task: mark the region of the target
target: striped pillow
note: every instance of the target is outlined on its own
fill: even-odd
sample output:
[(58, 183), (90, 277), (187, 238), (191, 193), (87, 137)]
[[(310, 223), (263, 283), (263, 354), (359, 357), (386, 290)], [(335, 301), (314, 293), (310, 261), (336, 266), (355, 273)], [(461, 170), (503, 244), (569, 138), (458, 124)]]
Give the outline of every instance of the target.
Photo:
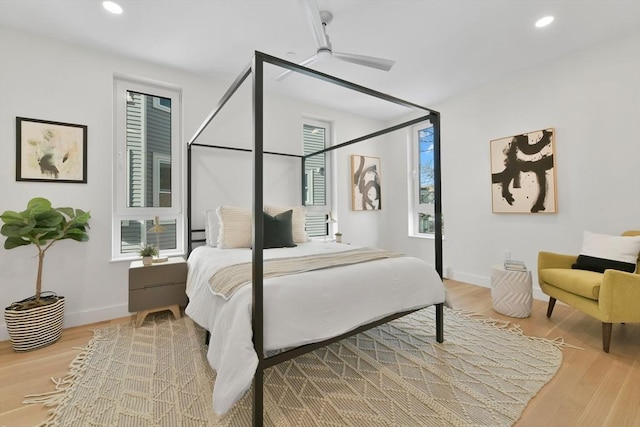
[(235, 248), (250, 248), (252, 244), (252, 214), (250, 209), (226, 206), (219, 206), (216, 211), (219, 224), (218, 247), (226, 249)]
[(603, 273), (607, 269), (614, 269), (633, 273), (636, 269), (638, 257), (640, 250), (640, 236), (615, 236), (592, 233), (585, 230), (582, 249), (576, 263), (571, 266), (575, 269), (588, 270)]

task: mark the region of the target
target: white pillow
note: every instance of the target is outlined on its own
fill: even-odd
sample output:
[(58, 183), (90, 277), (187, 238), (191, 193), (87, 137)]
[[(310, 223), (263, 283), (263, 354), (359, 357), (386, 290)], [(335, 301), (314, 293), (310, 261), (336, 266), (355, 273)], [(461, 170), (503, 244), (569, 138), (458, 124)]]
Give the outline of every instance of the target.
[(292, 219), (292, 232), (294, 243), (304, 243), (310, 241), (310, 240), (305, 230), (306, 215), (305, 206), (287, 207), (278, 207), (269, 205), (265, 205), (264, 209), (267, 214), (274, 216), (289, 210), (293, 210)]
[(578, 259), (576, 268), (586, 269), (596, 271), (603, 271), (609, 268), (619, 269), (625, 271), (634, 272), (640, 251), (640, 236), (616, 236), (593, 233), (586, 231), (584, 233), (582, 250)]
[(250, 248), (252, 244), (252, 214), (250, 209), (226, 206), (219, 206), (216, 211), (219, 224), (218, 247), (223, 249), (234, 248)]
[(219, 230), (218, 221), (217, 210), (205, 210), (205, 232), (206, 244), (214, 247), (217, 245), (218, 235)]

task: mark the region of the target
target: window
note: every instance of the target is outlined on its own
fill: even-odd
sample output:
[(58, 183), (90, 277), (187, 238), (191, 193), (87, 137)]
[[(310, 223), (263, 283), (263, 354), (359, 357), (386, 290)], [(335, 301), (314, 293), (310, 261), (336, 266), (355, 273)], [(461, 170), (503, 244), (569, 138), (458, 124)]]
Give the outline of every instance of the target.
[(435, 194), (434, 167), (434, 136), (433, 127), (430, 123), (425, 123), (420, 125), (412, 127), (412, 136), (410, 140), (412, 148), (411, 165), (412, 175), (412, 182), (410, 183), (412, 190), (411, 211), (412, 213), (409, 228), (411, 235), (433, 235), (435, 231), (435, 213), (434, 198)]
[[(114, 83), (115, 132), (114, 145), (115, 160), (114, 165), (113, 235), (112, 254), (113, 259), (131, 258), (143, 244), (151, 244), (159, 248), (163, 255), (184, 253), (184, 234), (181, 192), (181, 176), (182, 162), (180, 136), (181, 92), (177, 89), (120, 78), (115, 78)], [(155, 216), (164, 231), (155, 233), (149, 231), (154, 225)]]
[(171, 157), (165, 154), (153, 153), (153, 164), (154, 168), (153, 175), (153, 206), (166, 207), (171, 207)]
[[(327, 236), (329, 233), (327, 217), (331, 209), (330, 202), (330, 190), (329, 157), (326, 152), (316, 156), (310, 157), (305, 160), (304, 188), (306, 212), (306, 232), (311, 237)], [(316, 120), (305, 119), (303, 125), (303, 137), (304, 155), (308, 155), (322, 150), (330, 145), (330, 123)]]
[(170, 112), (171, 110), (171, 99), (167, 98), (157, 97), (153, 96), (153, 107), (164, 111)]

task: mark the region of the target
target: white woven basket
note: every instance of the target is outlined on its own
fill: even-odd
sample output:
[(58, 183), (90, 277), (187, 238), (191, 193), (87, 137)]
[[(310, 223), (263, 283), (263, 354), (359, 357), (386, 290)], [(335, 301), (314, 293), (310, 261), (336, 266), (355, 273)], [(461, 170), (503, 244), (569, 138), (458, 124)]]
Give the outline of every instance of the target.
[(51, 344), (58, 340), (62, 333), (64, 318), (64, 312), (65, 298), (58, 295), (58, 300), (54, 303), (25, 310), (13, 310), (6, 307), (4, 315), (10, 339), (14, 350), (18, 352), (34, 350)]

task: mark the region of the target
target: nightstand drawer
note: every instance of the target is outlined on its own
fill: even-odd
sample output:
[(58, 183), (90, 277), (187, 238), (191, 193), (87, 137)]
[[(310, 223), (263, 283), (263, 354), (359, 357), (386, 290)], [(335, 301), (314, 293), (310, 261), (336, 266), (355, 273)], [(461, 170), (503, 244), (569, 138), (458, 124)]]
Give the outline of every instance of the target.
[(182, 306), (187, 305), (188, 301), (185, 291), (185, 283), (160, 285), (134, 290), (130, 290), (129, 295), (129, 312), (133, 312), (147, 310), (152, 308), (168, 306), (175, 304)]
[(187, 271), (187, 266), (186, 262), (173, 263), (169, 262), (165, 264), (159, 264), (146, 267), (132, 268), (129, 269), (129, 290), (134, 290), (171, 284), (186, 283)]

